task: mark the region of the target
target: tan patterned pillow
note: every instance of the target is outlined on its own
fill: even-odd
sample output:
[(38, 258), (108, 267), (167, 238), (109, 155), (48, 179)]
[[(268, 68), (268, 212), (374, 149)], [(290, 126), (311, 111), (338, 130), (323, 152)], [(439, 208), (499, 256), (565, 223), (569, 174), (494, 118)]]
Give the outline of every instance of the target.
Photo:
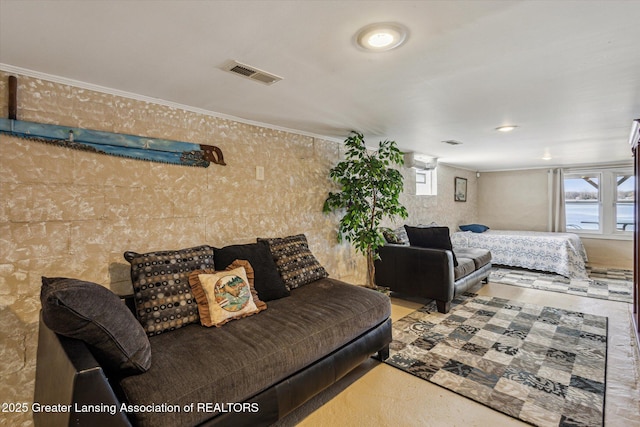
[(196, 270), (189, 275), (189, 282), (198, 306), (201, 324), (208, 327), (213, 326), (219, 327), (230, 321), (255, 314), (267, 308), (266, 304), (260, 300), (254, 288), (254, 272), (249, 262), (244, 260), (236, 260), (223, 271), (205, 270)]

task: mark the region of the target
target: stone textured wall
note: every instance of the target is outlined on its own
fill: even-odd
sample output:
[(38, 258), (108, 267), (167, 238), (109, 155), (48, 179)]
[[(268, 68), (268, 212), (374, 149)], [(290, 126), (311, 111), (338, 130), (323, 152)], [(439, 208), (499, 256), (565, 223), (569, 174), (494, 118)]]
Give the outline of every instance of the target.
[[(207, 169), (146, 162), (79, 151), (0, 135), (0, 394), (2, 402), (31, 402), (33, 398), (41, 276), (61, 276), (93, 281), (119, 292), (129, 292), (129, 267), (122, 255), (127, 249), (140, 252), (188, 247), (206, 243), (215, 246), (254, 242), (257, 236), (270, 237), (306, 233), (312, 250), (331, 276), (355, 283), (363, 283), (366, 269), (361, 258), (349, 246), (336, 244), (336, 215), (323, 215), (321, 210), (328, 191), (333, 187), (327, 173), (340, 157), (341, 144), (276, 130), (269, 129), (35, 79), (18, 76), (18, 119), (215, 145), (222, 149), (227, 166), (211, 165)], [(31, 414), (2, 414), (9, 425), (31, 424)], [(7, 100), (7, 74), (0, 72), (0, 99)], [(256, 166), (264, 166), (264, 181), (255, 180)], [(3, 100), (0, 115), (7, 118), (7, 103)]]
[[(211, 165), (207, 169), (154, 163), (78, 151), (6, 136), (0, 136), (0, 389), (1, 402), (33, 402), (41, 276), (66, 276), (96, 282), (122, 294), (130, 292), (129, 266), (121, 255), (128, 250), (140, 252), (188, 247), (207, 243), (214, 246), (253, 242), (256, 238), (306, 233), (312, 250), (331, 276), (353, 283), (363, 283), (367, 264), (349, 245), (336, 243), (337, 215), (324, 215), (321, 211), (325, 197), (333, 187), (327, 172), (343, 156), (341, 143), (275, 130), (18, 75), (18, 119), (213, 145), (222, 148), (227, 166)], [(402, 195), (410, 214), (408, 223), (438, 222), (452, 226), (474, 220), (476, 200), (475, 179), (468, 172), (442, 166), (438, 197)], [(467, 203), (453, 203), (453, 176), (469, 176), (469, 198)], [(32, 425), (32, 414), (1, 414), (0, 425)], [(7, 73), (0, 71), (0, 116), (7, 117)], [(255, 180), (256, 166), (264, 166), (264, 181)]]

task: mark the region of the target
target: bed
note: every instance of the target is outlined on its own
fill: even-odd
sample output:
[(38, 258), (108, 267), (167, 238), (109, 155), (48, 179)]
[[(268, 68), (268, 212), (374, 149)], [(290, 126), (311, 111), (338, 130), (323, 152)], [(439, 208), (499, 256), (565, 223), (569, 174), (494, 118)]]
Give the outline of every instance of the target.
[(569, 278), (588, 278), (585, 266), (588, 256), (578, 235), (570, 233), (540, 232), (530, 231), (488, 230), (482, 233), (467, 231), (453, 233), (451, 237), (453, 248), (484, 248), (490, 250), (492, 257), (492, 263), (502, 265), (556, 273)]

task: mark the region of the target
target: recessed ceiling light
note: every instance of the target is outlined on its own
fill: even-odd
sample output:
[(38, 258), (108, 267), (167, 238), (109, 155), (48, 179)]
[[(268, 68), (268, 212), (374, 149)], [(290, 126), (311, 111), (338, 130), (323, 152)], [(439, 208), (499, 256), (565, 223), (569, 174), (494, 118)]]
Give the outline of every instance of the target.
[(406, 40), (408, 36), (408, 29), (401, 24), (388, 22), (378, 23), (368, 25), (359, 30), (356, 34), (356, 41), (358, 46), (368, 51), (374, 51), (378, 52), (391, 50), (403, 44)]
[(462, 142), (455, 140), (443, 140), (442, 143), (445, 143), (451, 145), (461, 145), (462, 143)]
[(508, 132), (512, 131), (518, 127), (517, 125), (503, 125), (505, 126), (501, 126), (494, 129), (501, 132)]

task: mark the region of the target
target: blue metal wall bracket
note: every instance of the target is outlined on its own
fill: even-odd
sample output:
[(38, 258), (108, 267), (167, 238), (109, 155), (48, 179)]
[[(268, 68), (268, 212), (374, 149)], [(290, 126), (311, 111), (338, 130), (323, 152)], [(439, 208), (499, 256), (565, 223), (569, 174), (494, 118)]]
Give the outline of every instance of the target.
[(0, 118), (0, 133), (75, 149), (141, 160), (190, 166), (208, 167), (210, 163), (225, 165), (222, 152), (218, 147), (206, 145), (124, 134), (47, 124)]

